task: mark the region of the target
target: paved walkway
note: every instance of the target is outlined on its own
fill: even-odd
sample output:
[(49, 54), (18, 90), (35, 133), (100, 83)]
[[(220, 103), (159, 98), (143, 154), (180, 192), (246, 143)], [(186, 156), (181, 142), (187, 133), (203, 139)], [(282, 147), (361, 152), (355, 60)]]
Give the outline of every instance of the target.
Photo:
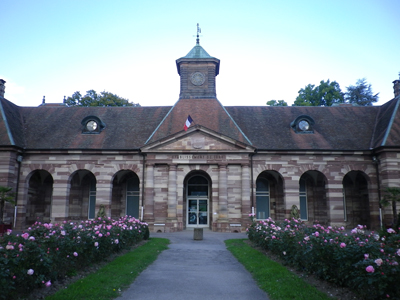
[(122, 300), (126, 299), (165, 300), (205, 300), (211, 299), (222, 300), (227, 299), (231, 300), (238, 299), (264, 300), (268, 299), (267, 294), (260, 289), (250, 275), (225, 247), (224, 240), (235, 238), (247, 238), (245, 233), (220, 233), (204, 230), (203, 240), (197, 241), (193, 240), (193, 229), (180, 232), (172, 233), (152, 233), (150, 237), (162, 237), (170, 240), (169, 248), (161, 253), (155, 262), (139, 275), (133, 284), (117, 299)]

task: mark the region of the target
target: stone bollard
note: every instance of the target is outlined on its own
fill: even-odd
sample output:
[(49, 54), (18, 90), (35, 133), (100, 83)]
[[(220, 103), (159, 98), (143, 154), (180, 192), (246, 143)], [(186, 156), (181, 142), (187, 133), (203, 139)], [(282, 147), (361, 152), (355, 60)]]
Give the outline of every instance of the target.
[(194, 240), (203, 240), (203, 228), (194, 228)]

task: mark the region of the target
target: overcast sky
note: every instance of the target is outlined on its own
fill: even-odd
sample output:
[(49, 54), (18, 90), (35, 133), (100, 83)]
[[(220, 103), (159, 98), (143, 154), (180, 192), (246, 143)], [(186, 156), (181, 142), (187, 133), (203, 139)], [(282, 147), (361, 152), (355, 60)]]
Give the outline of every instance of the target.
[(338, 81), (343, 92), (358, 79), (365, 77), (375, 93), (380, 93), (380, 105), (393, 98), (393, 80), (398, 79), (400, 70), (400, 0), (336, 0), (270, 1), (266, 0), (226, 1), (217, 0), (188, 1), (50, 0), (0, 0), (0, 78), (7, 80), (5, 98), (20, 106), (39, 106), (44, 95), (47, 103), (61, 102), (76, 91), (85, 94), (87, 90), (108, 91), (145, 106), (173, 105), (179, 98), (179, 80), (175, 60), (185, 55), (195, 46), (196, 24), (200, 24), (201, 31), (200, 44), (210, 55), (220, 59), (220, 70), (216, 84), (218, 98), (225, 106), (240, 105), (264, 106), (268, 100), (284, 100), (290, 104), (296, 99), (299, 90), (309, 84), (318, 84), (322, 80)]

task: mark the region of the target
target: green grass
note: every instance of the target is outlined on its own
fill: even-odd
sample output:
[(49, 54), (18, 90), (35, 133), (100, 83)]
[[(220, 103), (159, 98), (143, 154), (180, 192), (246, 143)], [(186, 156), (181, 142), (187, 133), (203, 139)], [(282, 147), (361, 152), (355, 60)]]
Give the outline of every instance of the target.
[(234, 239), (225, 241), (227, 248), (252, 275), (261, 289), (265, 291), (269, 295), (270, 299), (277, 300), (294, 300), (309, 300), (311, 299), (316, 300), (332, 299), (292, 273), (280, 264), (270, 259), (264, 254), (247, 244), (244, 239)]
[(168, 249), (169, 240), (162, 238), (151, 238), (147, 243), (139, 247), (124, 255), (120, 256), (100, 269), (95, 273), (91, 274), (86, 277), (75, 282), (66, 288), (57, 292), (53, 295), (45, 298), (48, 300), (68, 300), (72, 299), (76, 300), (83, 299), (87, 300), (114, 299), (118, 297), (121, 291), (129, 286), (139, 274), (151, 264), (163, 250)]

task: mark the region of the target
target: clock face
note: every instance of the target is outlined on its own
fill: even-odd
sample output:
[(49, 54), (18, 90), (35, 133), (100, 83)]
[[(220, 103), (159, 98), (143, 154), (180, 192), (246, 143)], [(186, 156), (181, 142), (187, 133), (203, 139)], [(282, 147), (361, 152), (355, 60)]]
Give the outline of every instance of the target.
[(204, 84), (205, 80), (205, 75), (203, 73), (199, 72), (196, 72), (191, 75), (191, 81), (193, 85), (200, 86)]
[(87, 121), (86, 127), (88, 131), (94, 131), (96, 130), (98, 125), (96, 124), (98, 123), (92, 120), (88, 122)]
[(299, 129), (303, 131), (307, 131), (308, 130), (310, 126), (308, 122), (304, 120), (303, 120), (299, 122), (298, 125)]

